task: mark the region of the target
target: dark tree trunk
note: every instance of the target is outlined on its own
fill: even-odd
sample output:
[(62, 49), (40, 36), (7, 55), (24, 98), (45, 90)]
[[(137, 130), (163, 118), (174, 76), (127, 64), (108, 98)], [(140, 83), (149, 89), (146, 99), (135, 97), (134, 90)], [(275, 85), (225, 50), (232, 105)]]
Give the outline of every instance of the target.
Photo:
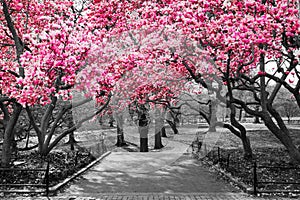
[(9, 166), (11, 162), (11, 158), (12, 142), (14, 135), (14, 129), (16, 125), (20, 114), (22, 110), (22, 106), (16, 103), (15, 103), (13, 112), (6, 126), (4, 134), (4, 139), (2, 149), (2, 151), (1, 166), (6, 167), (8, 167)]
[(69, 135), (69, 139), (67, 143), (65, 143), (70, 145), (70, 148), (72, 151), (75, 150), (75, 149), (74, 145), (78, 142), (75, 140), (74, 133), (75, 132), (71, 132)]
[(109, 120), (109, 127), (114, 127), (113, 123), (114, 121), (114, 119), (112, 115)]
[(216, 132), (216, 128), (217, 116), (216, 117), (217, 109), (217, 100), (212, 98), (210, 102), (209, 109), (209, 128), (208, 132)]
[(253, 123), (257, 124), (260, 123), (259, 117), (257, 116), (256, 115)]
[(227, 83), (227, 85), (229, 101), (227, 104), (230, 109), (230, 121), (232, 126), (237, 129), (231, 129), (232, 133), (236, 134), (241, 140), (243, 145), (244, 154), (244, 158), (249, 159), (249, 160), (253, 158), (253, 155), (251, 146), (250, 141), (247, 136), (246, 134), (247, 132), (244, 126), (236, 120), (236, 108), (234, 104), (233, 105), (234, 100), (232, 87), (230, 83), (230, 77), (229, 73), (230, 65), (230, 59), (228, 59), (227, 71), (226, 76), (228, 85)]
[(148, 138), (142, 138), (141, 136), (140, 141), (140, 152), (148, 152), (149, 151), (148, 146)]
[(98, 119), (99, 125), (103, 125), (103, 117), (101, 115)]
[[(252, 123), (260, 123), (260, 121), (259, 116), (255, 116), (254, 122)], [(256, 106), (255, 110), (258, 111), (259, 110), (259, 106)]]
[(124, 132), (123, 128), (121, 128), (117, 123), (117, 141), (116, 146), (119, 147), (125, 146), (127, 145), (124, 138)]
[(241, 122), (242, 121), (242, 117), (243, 109), (241, 107), (239, 110), (239, 117), (238, 121)]
[(297, 148), (293, 142), (293, 140), (290, 136), (290, 132), (289, 131), (285, 125), (282, 119), (276, 110), (271, 107), (268, 107), (268, 109), (272, 115), (272, 117), (274, 117), (278, 125), (278, 126), (274, 123), (271, 117), (268, 113), (264, 113), (264, 116), (263, 114), (262, 118), (264, 121), (264, 122), (268, 128), (280, 141), (286, 148), (288, 152), (292, 162), (298, 163), (299, 165), (300, 161), (300, 152)]
[(162, 137), (161, 139), (162, 135), (161, 137), (161, 131), (159, 131), (159, 132), (155, 134), (155, 142), (154, 149), (160, 149), (164, 147), (162, 143)]
[(253, 154), (250, 141), (248, 137), (244, 134), (240, 134), (243, 136), (241, 137), (244, 153), (244, 158), (247, 160), (251, 160), (253, 158)]
[(166, 130), (164, 126), (163, 126), (161, 130), (161, 136), (163, 137), (167, 137), (166, 132)]
[(159, 149), (163, 148), (162, 139), (161, 137), (162, 133), (162, 128), (164, 125), (164, 118), (162, 116), (161, 110), (157, 108), (156, 107), (155, 114), (155, 134), (154, 149)]
[(231, 122), (232, 126), (233, 126), (238, 129), (239, 133), (239, 138), (241, 139), (243, 147), (244, 153), (244, 158), (248, 160), (251, 160), (253, 157), (252, 149), (251, 146), (250, 141), (246, 134), (247, 134), (247, 132), (244, 126), (237, 121), (235, 117), (235, 109), (234, 105), (231, 104), (230, 107), (231, 112), (230, 117)]
[(119, 147), (126, 146), (126, 143), (124, 137), (124, 131), (123, 127), (124, 121), (122, 114), (116, 114), (115, 117), (115, 119), (117, 123), (117, 141), (116, 146)]
[(177, 127), (176, 122), (174, 122), (170, 120), (166, 120), (170, 126), (174, 133), (174, 134), (178, 134), (179, 133)]
[(291, 122), (290, 116), (288, 114), (287, 116), (287, 123), (290, 124)]
[(146, 114), (142, 113), (139, 117), (139, 125), (140, 141), (140, 152), (146, 152), (150, 151), (148, 149), (148, 128), (149, 130), (148, 124), (148, 120)]
[[(74, 120), (73, 117), (72, 109), (69, 109), (66, 114), (67, 121), (68, 125), (68, 128), (73, 128), (71, 127), (75, 126)], [(67, 143), (65, 143), (70, 145), (70, 148), (72, 151), (76, 149), (75, 148), (74, 146), (77, 142), (78, 143), (75, 139), (74, 135), (74, 131), (73, 130), (70, 134), (69, 132), (69, 139)]]

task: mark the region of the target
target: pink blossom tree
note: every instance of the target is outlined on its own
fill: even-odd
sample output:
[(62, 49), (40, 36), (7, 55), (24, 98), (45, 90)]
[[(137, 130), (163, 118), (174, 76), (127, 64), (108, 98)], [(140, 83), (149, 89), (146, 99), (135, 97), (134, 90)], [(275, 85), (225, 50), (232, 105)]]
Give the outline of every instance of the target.
[[(227, 88), (227, 95), (223, 96), (231, 110), (232, 124), (240, 131), (244, 133), (244, 129), (235, 119), (235, 106), (241, 106), (247, 113), (261, 117), (270, 130), (282, 143), (287, 149), (291, 157), (295, 161), (300, 162), (300, 154), (295, 146), (288, 130), (277, 111), (273, 108), (272, 104), (281, 86), (285, 87), (298, 99), (299, 95), (298, 79), (291, 79), (290, 73), (294, 73), (294, 77), (299, 75), (297, 67), (299, 62), (298, 52), (299, 46), (299, 18), (298, 1), (289, 0), (279, 1), (261, 1), (257, 0), (247, 1), (238, 0), (224, 1), (220, 0), (208, 1), (196, 1), (192, 0), (180, 1), (171, 1), (157, 2), (151, 1), (141, 2), (140, 9), (135, 10), (138, 20), (134, 21), (131, 27), (140, 29), (144, 27), (151, 27), (162, 30), (166, 29), (171, 36), (172, 31), (186, 36), (187, 40), (193, 41), (195, 45), (191, 45), (187, 42), (181, 42), (172, 52), (170, 47), (165, 49), (171, 56), (170, 60), (178, 65), (172, 65), (185, 76), (190, 76), (200, 84), (205, 85), (203, 78), (208, 78), (209, 73), (217, 75)], [(254, 98), (254, 102), (246, 102), (237, 98), (234, 93), (238, 90), (250, 91)], [(272, 93), (267, 94), (266, 87), (269, 82), (267, 78), (276, 81), (276, 86)], [(274, 74), (267, 72), (266, 65), (272, 61), (276, 63)], [(202, 59), (212, 63), (210, 65), (203, 66)], [(253, 104), (259, 106), (258, 110), (252, 109)], [(287, 64), (287, 67), (282, 66)]]
[[(287, 78), (290, 72), (298, 76), (297, 68), (299, 61), (297, 50), (299, 46), (299, 23), (297, 1), (260, 1), (256, 0), (248, 1), (235, 0), (227, 1), (218, 0), (210, 1), (203, 0), (199, 1), (190, 0), (182, 1), (172, 0), (174, 1), (140, 1), (130, 4), (126, 4), (130, 11), (121, 17), (123, 26), (112, 31), (108, 41), (121, 38), (119, 34), (128, 31), (133, 32), (142, 30), (150, 36), (153, 32), (151, 43), (144, 47), (139, 46), (139, 39), (133, 41), (138, 44), (132, 47), (128, 54), (120, 52), (122, 59), (117, 59), (119, 70), (128, 71), (134, 70), (137, 66), (143, 68), (149, 64), (153, 65), (157, 68), (169, 68), (181, 73), (183, 77), (193, 79), (204, 87), (211, 87), (204, 81), (215, 79), (209, 75), (213, 74), (219, 79), (214, 81), (222, 82), (227, 87), (227, 95), (219, 95), (219, 99), (224, 99), (231, 110), (231, 123), (246, 141), (244, 128), (235, 118), (235, 108), (240, 105), (247, 113), (261, 117), (271, 131), (283, 144), (287, 149), (291, 157), (296, 161), (300, 161), (300, 154), (290, 137), (289, 131), (276, 111), (271, 105), (281, 86), (286, 87), (298, 99), (299, 95), (299, 86), (291, 86), (291, 82), (298, 81)], [(237, 98), (234, 93), (238, 90), (250, 91), (254, 98), (254, 102), (246, 102)], [(267, 78), (277, 81), (277, 85), (272, 93), (268, 95), (266, 91)], [(272, 60), (276, 61), (276, 74), (266, 73), (266, 65)], [(109, 81), (115, 81), (118, 75), (113, 72)], [(134, 95), (140, 95), (141, 102), (145, 101), (143, 95), (137, 93)], [(252, 109), (253, 104), (259, 106), (258, 110)], [(114, 26), (118, 27), (120, 24), (113, 23), (108, 29)], [(151, 91), (151, 87), (143, 85), (140, 90), (144, 87)], [(287, 68), (282, 67), (284, 63), (290, 63)], [(114, 17), (108, 22), (115, 22)], [(160, 34), (156, 34), (157, 30), (161, 30)], [(106, 54), (99, 53), (101, 57)], [(141, 35), (141, 39), (146, 38)]]
[[(77, 73), (86, 65), (86, 59), (94, 37), (91, 33), (84, 6), (85, 2), (75, 4), (71, 1), (12, 1), (8, 2), (4, 0), (1, 3), (1, 24), (0, 31), (1, 33), (0, 42), (2, 54), (1, 55), (0, 73), (1, 109), (4, 115), (5, 123), (4, 141), (2, 155), (2, 165), (7, 166), (10, 162), (10, 142), (13, 135), (14, 129), (21, 111), (25, 107), (38, 138), (39, 150), (42, 155), (46, 155), (58, 142), (62, 137), (68, 134), (71, 130), (66, 130), (58, 137), (51, 141), (60, 120), (71, 106), (67, 106), (60, 111), (50, 127), (53, 111), (59, 99), (67, 100), (71, 99), (70, 89), (74, 86)], [(46, 106), (46, 110), (43, 114), (39, 124), (32, 116), (31, 107), (38, 105)], [(5, 106), (4, 102), (10, 102), (11, 108), (10, 110)], [(85, 102), (77, 102), (80, 105)], [(101, 39), (98, 35), (97, 39)]]

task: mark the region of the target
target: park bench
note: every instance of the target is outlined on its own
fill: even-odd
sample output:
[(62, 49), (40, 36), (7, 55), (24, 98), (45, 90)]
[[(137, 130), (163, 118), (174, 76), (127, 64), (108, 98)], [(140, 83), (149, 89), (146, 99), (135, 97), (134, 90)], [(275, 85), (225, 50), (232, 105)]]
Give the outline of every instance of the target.
[[(50, 195), (49, 194), (49, 162), (47, 162), (47, 166), (45, 168), (31, 169), (27, 169), (15, 167), (7, 168), (0, 168), (0, 174), (4, 175), (5, 176), (11, 176), (14, 181), (7, 183), (1, 183), (0, 186), (0, 193), (45, 193), (46, 196)], [(23, 183), (21, 182), (13, 176), (16, 172), (22, 172), (22, 174), (28, 174), (28, 172), (34, 173), (36, 178), (36, 182), (34, 183)], [(1, 189), (1, 187), (5, 187), (5, 189)]]

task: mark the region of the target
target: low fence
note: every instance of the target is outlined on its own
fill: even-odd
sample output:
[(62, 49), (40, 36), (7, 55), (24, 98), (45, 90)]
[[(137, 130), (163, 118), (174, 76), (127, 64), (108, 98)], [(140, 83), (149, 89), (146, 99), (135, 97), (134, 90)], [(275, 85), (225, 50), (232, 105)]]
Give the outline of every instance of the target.
[[(39, 177), (40, 181), (40, 183), (21, 183), (16, 180), (12, 183), (1, 183), (0, 186), (5, 186), (5, 188), (12, 188), (10, 189), (0, 190), (1, 193), (45, 193), (46, 196), (50, 195), (49, 194), (49, 185), (50, 187), (49, 180), (49, 173), (50, 165), (48, 161), (47, 164), (46, 168), (33, 169), (13, 168), (0, 168), (0, 173), (6, 172), (5, 173), (5, 175), (12, 174), (16, 172), (20, 172), (24, 173), (29, 172), (35, 172), (37, 176), (38, 176), (40, 172), (44, 173), (44, 176)], [(42, 189), (34, 189), (36, 188), (44, 188)], [(24, 188), (22, 189), (15, 189), (17, 188)]]
[[(247, 170), (253, 173), (252, 176), (250, 175), (248, 184), (252, 182), (253, 186), (253, 191), (252, 191), (254, 195), (258, 195), (260, 193), (300, 193), (300, 180), (294, 181), (289, 180), (285, 181), (278, 181), (271, 177), (268, 177), (268, 180), (265, 179), (264, 170), (269, 169), (275, 170), (275, 169), (279, 171), (278, 174), (284, 170), (296, 170), (300, 172), (300, 167), (296, 167), (292, 166), (288, 167), (280, 166), (272, 166), (260, 165), (255, 161), (249, 163), (249, 167), (246, 167)], [(206, 156), (215, 164), (219, 164), (220, 167), (226, 171), (230, 172), (234, 164), (230, 165), (232, 163), (235, 156), (227, 152), (223, 152), (222, 148), (217, 147)], [(282, 189), (278, 189), (280, 185), (287, 186), (298, 185), (292, 189), (286, 189), (289, 187), (282, 187)], [(276, 186), (276, 189), (269, 189), (271, 185)], [(202, 148), (205, 148), (205, 145), (202, 145)], [(200, 151), (196, 148), (197, 152)]]
[(231, 153), (225, 153), (227, 154), (222, 153), (222, 149), (219, 147), (217, 147), (216, 151), (207, 152), (207, 151), (206, 150), (206, 144), (202, 145), (202, 142), (194, 142), (191, 144), (193, 152), (199, 153), (202, 147), (203, 149), (204, 147), (204, 152), (206, 152), (208, 157), (212, 157), (210, 158), (215, 161), (213, 164), (220, 164), (220, 166), (224, 167), (229, 168), (230, 164)]
[(280, 190), (268, 190), (258, 189), (262, 187), (262, 186), (271, 185), (299, 185), (300, 187), (300, 180), (299, 182), (291, 181), (276, 181), (274, 180), (270, 181), (260, 180), (259, 173), (259, 169), (273, 169), (286, 170), (290, 170), (295, 169), (300, 170), (300, 168), (296, 167), (292, 167), (272, 166), (268, 166), (258, 165), (256, 161), (254, 161), (253, 164), (253, 191), (254, 195), (257, 195), (259, 193), (300, 193), (300, 190), (288, 190), (284, 189)]

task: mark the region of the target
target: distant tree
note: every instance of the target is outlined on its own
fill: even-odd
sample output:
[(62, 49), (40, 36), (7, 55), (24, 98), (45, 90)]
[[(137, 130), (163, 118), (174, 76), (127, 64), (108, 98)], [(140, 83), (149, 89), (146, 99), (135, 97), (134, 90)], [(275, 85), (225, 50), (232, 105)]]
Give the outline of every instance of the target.
[(279, 112), (282, 117), (287, 117), (287, 120), (289, 124), (291, 119), (293, 117), (299, 116), (300, 109), (295, 99), (290, 93), (290, 92), (285, 89), (286, 88), (281, 88), (279, 92), (278, 93), (277, 97), (274, 101), (274, 108)]

